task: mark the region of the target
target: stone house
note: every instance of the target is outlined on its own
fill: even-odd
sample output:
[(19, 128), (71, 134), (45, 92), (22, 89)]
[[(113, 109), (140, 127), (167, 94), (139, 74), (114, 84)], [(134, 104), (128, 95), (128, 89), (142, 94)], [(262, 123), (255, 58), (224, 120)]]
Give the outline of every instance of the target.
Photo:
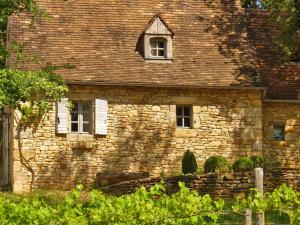
[[(34, 70), (50, 63), (60, 66), (68, 64), (75, 66), (57, 71), (65, 78), (70, 90), (65, 98), (53, 105), (53, 110), (48, 112), (39, 123), (25, 129), (19, 130), (19, 112), (9, 111), (3, 122), (2, 167), (2, 184), (9, 184), (13, 191), (18, 192), (42, 188), (57, 189), (72, 188), (80, 181), (89, 186), (94, 184), (97, 172), (149, 172), (151, 176), (158, 176), (162, 173), (172, 175), (181, 172), (181, 160), (186, 149), (194, 152), (200, 165), (211, 155), (222, 155), (232, 161), (239, 156), (262, 155), (278, 161), (283, 168), (300, 168), (300, 133), (299, 66), (295, 63), (283, 63), (272, 45), (272, 32), (277, 32), (268, 25), (267, 12), (241, 9), (239, 0), (216, 1), (198, 0), (169, 1), (165, 0), (130, 0), (114, 1), (92, 0), (37, 0), (38, 4), (45, 9), (50, 19), (39, 18), (32, 28), (27, 14), (14, 15), (9, 22), (9, 43), (20, 42), (25, 44), (25, 53), (38, 57), (40, 62), (28, 62), (21, 65), (16, 63), (12, 54), (8, 64), (11, 68)], [(69, 109), (66, 103), (70, 99), (76, 107)]]

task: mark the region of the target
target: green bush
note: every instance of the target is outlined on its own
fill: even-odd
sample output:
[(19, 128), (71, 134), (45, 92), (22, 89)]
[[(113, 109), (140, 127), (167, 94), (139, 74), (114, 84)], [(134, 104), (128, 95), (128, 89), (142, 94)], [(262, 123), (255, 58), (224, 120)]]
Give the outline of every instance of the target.
[(204, 167), (204, 172), (207, 173), (211, 172), (214, 173), (219, 173), (228, 172), (229, 168), (229, 165), (227, 161), (224, 157), (220, 156), (211, 156), (213, 157), (209, 157), (205, 162)]
[(185, 174), (189, 174), (194, 173), (196, 172), (198, 167), (197, 162), (195, 156), (191, 151), (187, 150), (184, 155), (182, 161), (182, 173)]
[(250, 158), (246, 157), (241, 157), (236, 160), (232, 166), (233, 171), (236, 172), (242, 172), (251, 171), (253, 168), (253, 163)]
[(264, 168), (266, 163), (266, 159), (264, 157), (260, 156), (254, 156), (250, 157), (250, 159), (251, 160), (253, 164), (253, 168), (257, 168), (261, 167), (259, 168)]

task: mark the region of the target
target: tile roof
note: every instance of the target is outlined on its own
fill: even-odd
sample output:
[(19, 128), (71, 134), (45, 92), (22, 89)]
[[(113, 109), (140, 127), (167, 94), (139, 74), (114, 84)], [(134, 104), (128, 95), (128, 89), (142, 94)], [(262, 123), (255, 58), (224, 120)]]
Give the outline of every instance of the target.
[[(87, 81), (109, 84), (137, 84), (181, 86), (258, 86), (262, 83), (257, 72), (247, 37), (247, 23), (243, 10), (233, 1), (165, 0), (65, 0), (39, 0), (37, 1), (47, 12), (51, 19), (39, 19), (32, 29), (29, 25), (28, 15), (13, 16), (10, 22), (10, 42), (19, 41), (26, 43), (26, 54), (38, 56), (40, 63), (32, 62), (19, 67), (23, 69), (35, 69), (47, 63), (58, 65), (72, 64), (75, 68), (63, 69), (57, 71), (69, 81)], [(175, 34), (173, 41), (173, 63), (153, 63), (145, 61), (141, 53), (141, 36), (151, 19), (157, 14), (161, 15), (165, 22)], [(12, 61), (11, 66), (16, 67)]]

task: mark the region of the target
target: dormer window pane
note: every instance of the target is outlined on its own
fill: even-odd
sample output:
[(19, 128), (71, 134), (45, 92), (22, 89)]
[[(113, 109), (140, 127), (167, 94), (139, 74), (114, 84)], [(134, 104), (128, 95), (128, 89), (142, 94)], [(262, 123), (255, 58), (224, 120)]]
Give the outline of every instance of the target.
[(156, 49), (152, 49), (151, 52), (152, 56), (157, 56), (157, 50)]
[(165, 45), (164, 47), (164, 42), (162, 41), (158, 41), (158, 46), (159, 48), (163, 48), (164, 50)]
[(163, 50), (159, 50), (158, 53), (159, 53), (158, 56), (160, 56), (164, 57), (165, 55), (165, 51)]
[(151, 55), (154, 57), (165, 57), (166, 47), (165, 41), (159, 38), (152, 38), (150, 42), (151, 50)]

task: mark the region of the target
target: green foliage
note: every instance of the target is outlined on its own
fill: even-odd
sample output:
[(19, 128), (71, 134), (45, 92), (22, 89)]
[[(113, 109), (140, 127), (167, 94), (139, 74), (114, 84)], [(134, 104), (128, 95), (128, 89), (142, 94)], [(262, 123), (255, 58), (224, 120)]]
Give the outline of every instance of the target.
[(251, 156), (250, 159), (251, 160), (253, 164), (253, 168), (265, 168), (266, 163), (266, 159), (264, 157), (260, 156)]
[[(229, 202), (225, 205), (223, 200), (214, 201), (209, 195), (200, 196), (198, 193), (187, 188), (183, 183), (179, 183), (180, 191), (172, 195), (166, 195), (163, 183), (153, 186), (149, 191), (142, 187), (135, 193), (118, 197), (105, 195), (98, 190), (94, 190), (89, 193), (83, 191), (82, 186), (79, 186), (65, 197), (43, 193), (31, 194), (20, 196), (3, 193), (0, 193), (0, 217), (1, 225), (25, 225), (29, 224), (72, 225), (145, 225), (149, 224), (170, 225), (213, 225), (225, 223), (232, 223), (237, 224), (243, 221), (244, 217), (245, 209), (252, 209), (254, 215), (260, 212), (266, 212), (266, 218), (276, 214), (276, 220), (281, 224), (300, 224), (300, 193), (285, 185), (282, 185), (271, 193), (267, 193), (263, 197), (253, 188), (246, 198), (238, 198)], [(238, 214), (241, 217), (236, 221)]]
[(0, 109), (4, 109), (4, 106), (8, 106), (19, 109), (22, 113), (24, 115), (23, 119), (27, 121), (33, 116), (39, 116), (43, 114), (48, 110), (50, 106), (48, 102), (51, 102), (59, 99), (63, 95), (67, 92), (67, 88), (61, 76), (59, 76), (52, 72), (46, 72), (42, 71), (38, 72), (24, 72), (13, 70), (8, 70), (2, 69), (0, 72)]
[(194, 173), (196, 172), (198, 167), (197, 162), (195, 156), (191, 151), (187, 150), (184, 155), (182, 161), (182, 173), (185, 174), (189, 174)]
[(232, 168), (234, 172), (244, 172), (249, 171), (253, 169), (253, 163), (250, 158), (246, 157), (242, 157), (240, 158), (239, 158), (233, 163)]
[(286, 54), (286, 58), (289, 59), (299, 50), (300, 42), (300, 0), (242, 0), (242, 6), (246, 8), (265, 8), (270, 12), (271, 18), (274, 23), (278, 25), (281, 31), (278, 36), (274, 37), (276, 43)]
[(247, 8), (265, 8), (265, 5), (263, 0), (241, 0), (242, 7)]
[(271, 11), (271, 18), (281, 27), (281, 31), (280, 35), (276, 38), (276, 42), (283, 50), (290, 57), (297, 51), (299, 50), (300, 40), (300, 1), (282, 0), (265, 0), (267, 6)]
[(29, 56), (24, 52), (25, 46), (23, 43), (12, 43), (11, 48), (11, 52), (8, 52), (6, 48), (7, 25), (9, 16), (23, 12), (29, 12), (33, 23), (37, 17), (45, 15), (45, 12), (36, 5), (34, 0), (0, 0), (0, 113), (6, 105), (7, 106), (20, 110), (23, 116), (22, 118), (22, 122), (32, 122), (49, 110), (51, 106), (51, 102), (55, 101), (61, 97), (67, 92), (67, 88), (62, 78), (54, 73), (54, 66), (49, 66), (44, 70), (33, 72), (25, 72), (14, 70), (10, 70), (6, 69), (6, 59), (10, 53), (15, 53), (16, 63), (23, 63), (29, 60), (31, 61), (35, 59), (35, 57)]
[(224, 157), (220, 156), (211, 156), (213, 157), (209, 157), (205, 162), (204, 167), (204, 172), (207, 173), (211, 172), (214, 173), (221, 173), (228, 172), (229, 168), (229, 165), (227, 161)]
[(262, 199), (261, 193), (260, 195), (254, 188), (250, 193), (247, 198), (243, 199), (237, 199), (232, 209), (236, 212), (244, 212), (246, 208), (252, 209), (253, 213), (262, 212), (266, 212), (270, 211), (274, 213), (275, 212), (282, 214), (288, 217), (290, 221), (290, 224), (300, 224), (300, 193), (295, 191), (290, 187), (284, 184), (283, 184), (271, 193), (267, 193)]
[(184, 224), (195, 225), (218, 224), (219, 216), (224, 206), (224, 201), (220, 200), (215, 201), (208, 195), (200, 196), (197, 192), (189, 190), (183, 183), (179, 183), (180, 191), (171, 196), (166, 195), (164, 186), (161, 184), (154, 185), (148, 192), (144, 187), (133, 194), (119, 197), (107, 196), (96, 190), (92, 191), (89, 195), (86, 201), (82, 201), (82, 187), (80, 186), (69, 195), (60, 203), (54, 206), (47, 205), (41, 198), (28, 198), (28, 197), (13, 199), (8, 199), (0, 195), (0, 218), (1, 224), (21, 225), (32, 224), (38, 224), (95, 225), (101, 224), (110, 225), (136, 225), (159, 224), (163, 225)]

